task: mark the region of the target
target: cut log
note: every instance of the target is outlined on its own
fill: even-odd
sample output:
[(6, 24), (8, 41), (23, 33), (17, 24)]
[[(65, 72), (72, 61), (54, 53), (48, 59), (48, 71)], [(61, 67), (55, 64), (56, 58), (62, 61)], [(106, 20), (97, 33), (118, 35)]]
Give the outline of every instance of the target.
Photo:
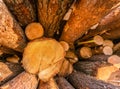
[(74, 68), (79, 71), (81, 71), (89, 75), (96, 77), (97, 79), (101, 79), (102, 80), (107, 81), (109, 77), (110, 77), (112, 73), (120, 69), (116, 67), (115, 66), (104, 61), (100, 61), (90, 62), (85, 61), (87, 62), (79, 62), (74, 65)]
[(59, 89), (56, 82), (52, 77), (48, 82), (44, 82), (40, 81), (40, 84), (38, 89)]
[(107, 82), (108, 82), (114, 85), (119, 86), (120, 86), (120, 70), (117, 71), (112, 73)]
[(19, 63), (20, 59), (17, 55), (12, 55), (14, 56), (8, 57), (7, 56), (6, 61), (10, 62), (11, 63)]
[(36, 22), (34, 22), (29, 24), (28, 24), (25, 29), (25, 33), (28, 39), (31, 40), (36, 40), (34, 39), (41, 38), (44, 34), (44, 30), (41, 24)]
[(5, 84), (0, 87), (0, 89), (36, 89), (37, 87), (38, 81), (36, 77), (34, 77), (36, 76), (25, 72), (23, 72), (16, 77)]
[(34, 7), (34, 3), (33, 0), (3, 0), (7, 6), (8, 8), (15, 17), (18, 22), (19, 22), (21, 26), (25, 26), (30, 23), (36, 21), (36, 13), (34, 12), (36, 12)]
[(58, 85), (59, 89), (76, 89), (63, 77), (56, 77), (56, 81)]
[(1, 15), (0, 20), (0, 37), (1, 35), (0, 40), (0, 44), (3, 46), (5, 46), (9, 48), (13, 49), (17, 51), (22, 52), (26, 44), (26, 42), (24, 34), (20, 26), (19, 25), (12, 16), (5, 5), (3, 1), (4, 0), (1, 0), (0, 3), (0, 17)]
[(78, 2), (70, 17), (70, 18), (66, 24), (65, 26), (62, 34), (60, 40), (63, 40), (69, 43), (69, 44), (73, 44), (73, 42), (79, 38), (84, 34), (85, 34), (85, 32), (89, 30), (91, 26), (98, 23), (101, 19), (102, 18), (106, 15), (106, 13), (110, 12), (112, 7), (120, 1), (118, 0), (106, 0), (108, 1), (100, 0), (94, 0), (96, 1), (90, 0), (92, 1), (88, 0), (82, 0)]
[(40, 80), (44, 81), (45, 82), (47, 81), (58, 73), (60, 69), (62, 63), (64, 59), (65, 54), (65, 50), (64, 49), (60, 43), (54, 39), (50, 38), (40, 38), (42, 39), (37, 39), (33, 41), (29, 42), (25, 49), (23, 54), (23, 58), (22, 61), (24, 69), (28, 72), (34, 74), (38, 74)]
[(103, 82), (105, 81), (97, 80), (94, 78), (86, 75), (80, 72), (73, 72), (72, 74), (68, 76), (68, 80), (75, 88), (76, 89), (120, 89), (120, 87), (119, 86), (115, 86), (109, 83)]
[(80, 39), (79, 40), (79, 41), (83, 41), (90, 38), (90, 37), (94, 36), (98, 34), (102, 34), (103, 37), (107, 39), (117, 39), (115, 38), (120, 37), (119, 32), (120, 22), (119, 18), (120, 20), (120, 6), (118, 2), (118, 6), (116, 8), (112, 9), (112, 11), (105, 16), (105, 17), (101, 19), (100, 23), (96, 29), (94, 30), (90, 30), (89, 33)]
[(14, 77), (23, 71), (23, 69), (19, 64), (15, 64), (6, 62), (7, 63), (0, 62), (0, 85), (1, 85)]
[(45, 36), (49, 37), (53, 37), (54, 33), (59, 30), (60, 24), (60, 23), (62, 20), (64, 16), (68, 10), (74, 0), (61, 0), (63, 1), (55, 0), (38, 0), (38, 15), (39, 21), (43, 26), (43, 27), (45, 30)]

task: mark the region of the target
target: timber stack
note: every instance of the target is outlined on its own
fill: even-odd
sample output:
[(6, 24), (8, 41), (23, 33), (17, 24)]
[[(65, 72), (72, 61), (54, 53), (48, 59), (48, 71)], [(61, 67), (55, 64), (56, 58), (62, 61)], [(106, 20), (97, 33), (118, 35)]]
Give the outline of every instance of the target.
[(120, 36), (120, 0), (0, 0), (0, 89), (120, 89)]

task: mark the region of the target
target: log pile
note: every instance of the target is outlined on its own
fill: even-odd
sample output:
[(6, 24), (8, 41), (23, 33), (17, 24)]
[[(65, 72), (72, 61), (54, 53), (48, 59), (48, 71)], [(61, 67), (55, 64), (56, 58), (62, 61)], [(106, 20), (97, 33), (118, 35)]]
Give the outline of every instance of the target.
[(120, 89), (120, 36), (120, 0), (0, 0), (0, 89)]

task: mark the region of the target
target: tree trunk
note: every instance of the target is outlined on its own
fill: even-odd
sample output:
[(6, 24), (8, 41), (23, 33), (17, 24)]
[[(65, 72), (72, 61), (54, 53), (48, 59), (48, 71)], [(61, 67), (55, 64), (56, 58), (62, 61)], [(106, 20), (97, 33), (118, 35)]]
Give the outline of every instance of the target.
[(119, 32), (120, 34), (119, 30), (120, 24), (120, 19), (119, 21), (120, 17), (120, 5), (116, 7), (117, 8), (112, 9), (112, 11), (107, 14), (104, 18), (102, 18), (97, 28), (93, 30), (90, 30), (87, 35), (84, 36), (80, 39), (78, 40), (81, 41), (86, 40), (93, 36), (97, 35), (98, 34), (102, 35), (105, 39), (116, 39), (120, 37)]
[(0, 85), (1, 85), (8, 81), (23, 71), (23, 68), (18, 64), (11, 63), (5, 62), (7, 63), (1, 62), (0, 63), (0, 75), (1, 73), (0, 78)]
[(49, 37), (53, 37), (54, 33), (60, 29), (60, 24), (64, 16), (68, 10), (71, 5), (73, 1), (74, 0), (38, 0), (38, 15), (39, 21), (43, 26), (45, 30), (45, 36)]
[(104, 61), (97, 61), (93, 62), (88, 61), (84, 62), (79, 62), (74, 65), (74, 67), (76, 70), (81, 71), (87, 74), (95, 77), (102, 80), (107, 81), (113, 72), (118, 71), (116, 70), (120, 70), (119, 69), (111, 64), (108, 63)]
[(56, 81), (58, 85), (59, 89), (76, 89), (63, 77), (58, 77), (57, 76)]
[(36, 21), (36, 13), (34, 4), (36, 4), (32, 1), (34, 0), (29, 1), (31, 0), (3, 0), (7, 6), (8, 8), (15, 17), (18, 22), (19, 22), (21, 26), (25, 26), (32, 22)]
[(68, 76), (68, 80), (75, 88), (76, 89), (119, 89), (120, 87), (112, 85), (112, 84), (107, 83), (100, 80), (96, 80), (95, 78), (88, 76), (80, 72), (73, 72), (72, 74)]
[(120, 1), (118, 0), (105, 0), (107, 1), (103, 0), (81, 0), (80, 2), (76, 4), (75, 8), (72, 13), (69, 20), (68, 21), (65, 26), (62, 34), (60, 40), (62, 40), (66, 41), (70, 44), (71, 44), (76, 40), (85, 34), (87, 30), (88, 31), (90, 28), (90, 27), (100, 22), (101, 18), (102, 18), (109, 12), (110, 12), (112, 7)]
[(5, 46), (9, 48), (13, 49), (17, 51), (22, 52), (26, 44), (26, 42), (24, 34), (21, 28), (17, 22), (15, 20), (10, 13), (2, 0), (0, 2), (0, 17), (1, 15), (0, 20), (0, 36), (1, 36), (0, 40), (0, 44), (3, 46)]
[(36, 77), (34, 77), (36, 76), (25, 72), (23, 72), (16, 77), (10, 81), (0, 87), (0, 89), (36, 89), (37, 87), (38, 81)]

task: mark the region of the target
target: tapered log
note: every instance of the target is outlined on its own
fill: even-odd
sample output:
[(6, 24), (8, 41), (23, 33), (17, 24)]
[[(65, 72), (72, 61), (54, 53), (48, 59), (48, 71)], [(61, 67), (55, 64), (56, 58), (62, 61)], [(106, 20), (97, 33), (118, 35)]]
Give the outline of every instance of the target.
[(81, 71), (87, 74), (95, 77), (102, 80), (107, 81), (113, 72), (117, 71), (118, 70), (120, 69), (116, 67), (115, 66), (104, 61), (98, 61), (92, 62), (88, 61), (90, 62), (87, 61), (85, 62), (79, 62), (74, 65), (74, 68), (79, 71)]
[(37, 87), (38, 81), (36, 77), (34, 77), (36, 76), (25, 72), (23, 72), (16, 77), (5, 84), (0, 87), (0, 89), (36, 89)]
[(33, 0), (3, 0), (7, 6), (8, 8), (15, 17), (20, 24), (21, 26), (25, 26), (30, 23), (36, 21), (36, 13), (34, 4), (35, 4)]
[(18, 64), (11, 63), (5, 62), (7, 63), (0, 62), (0, 85), (1, 85), (14, 77), (23, 71), (23, 68)]
[(17, 51), (22, 52), (24, 47), (25, 47), (26, 43), (25, 37), (23, 32), (20, 26), (19, 25), (12, 16), (5, 5), (3, 1), (4, 0), (1, 0), (0, 3), (0, 42), (1, 46), (5, 46), (9, 48), (13, 49)]
[(0, 50), (2, 53), (9, 54), (16, 54), (20, 55), (21, 53), (14, 50), (6, 47), (0, 46)]
[(88, 34), (84, 36), (80, 39), (78, 40), (81, 41), (86, 40), (93, 36), (97, 35), (98, 34), (102, 35), (105, 39), (115, 39), (120, 37), (119, 31), (120, 23), (120, 19), (119, 21), (120, 17), (120, 6), (119, 4), (116, 8), (112, 9), (112, 11), (107, 14), (104, 18), (102, 18), (97, 28), (93, 30), (90, 30)]
[(74, 43), (73, 42), (79, 38), (84, 34), (85, 34), (85, 32), (89, 30), (91, 26), (96, 24), (99, 23), (99, 22), (101, 19), (102, 18), (106, 15), (106, 13), (110, 12), (112, 7), (117, 3), (120, 1), (118, 0), (106, 0), (108, 1), (102, 0), (83, 0), (79, 1), (75, 7), (75, 8), (72, 13), (69, 20), (68, 21), (65, 26), (61, 37), (60, 40), (62, 40), (66, 41), (70, 44)]
[(43, 26), (45, 30), (45, 36), (49, 37), (53, 37), (54, 33), (59, 30), (60, 24), (60, 23), (62, 20), (65, 14), (68, 10), (74, 0), (60, 0), (62, 1), (58, 0), (38, 0), (38, 15), (39, 21)]
[(58, 85), (59, 89), (76, 89), (63, 77), (58, 77), (57, 76), (56, 81)]
[(75, 88), (76, 89), (119, 89), (120, 87), (119, 86), (115, 86), (109, 83), (104, 82), (100, 80), (96, 80), (95, 78), (88, 76), (80, 72), (73, 72), (72, 74), (68, 76), (68, 80)]

